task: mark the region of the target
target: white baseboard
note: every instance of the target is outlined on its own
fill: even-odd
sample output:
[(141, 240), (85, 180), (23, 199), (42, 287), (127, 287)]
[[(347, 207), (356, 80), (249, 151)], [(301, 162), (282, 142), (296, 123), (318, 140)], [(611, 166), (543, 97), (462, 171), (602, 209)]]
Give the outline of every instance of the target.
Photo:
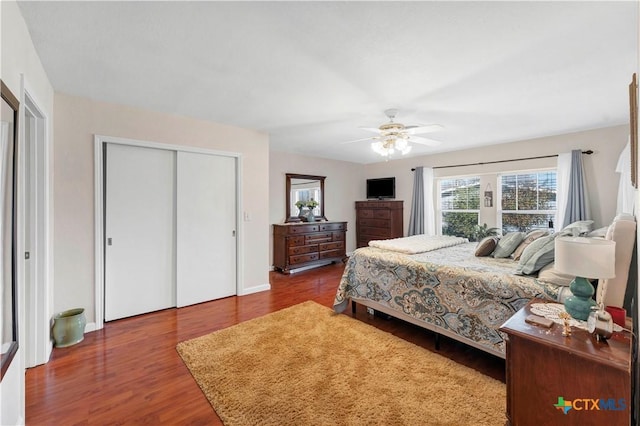
[(264, 284), (248, 288), (245, 288), (242, 292), (238, 294), (238, 296), (242, 296), (259, 292), (271, 290), (271, 287), (269, 283), (266, 284)]

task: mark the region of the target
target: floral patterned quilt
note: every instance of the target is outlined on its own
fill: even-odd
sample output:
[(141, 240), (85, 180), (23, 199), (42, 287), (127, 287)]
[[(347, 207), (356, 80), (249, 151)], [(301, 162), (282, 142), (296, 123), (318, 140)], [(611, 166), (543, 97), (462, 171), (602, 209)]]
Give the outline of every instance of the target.
[(334, 310), (339, 313), (346, 309), (349, 299), (369, 299), (403, 316), (427, 323), (425, 327), (434, 330), (501, 357), (505, 357), (505, 337), (498, 329), (504, 322), (533, 298), (558, 300), (562, 287), (537, 280), (535, 277), (514, 275), (517, 263), (510, 259), (496, 259), (488, 257), (474, 257), (476, 243), (467, 243), (428, 252), (410, 255), (369, 247), (357, 249), (348, 260), (334, 302)]

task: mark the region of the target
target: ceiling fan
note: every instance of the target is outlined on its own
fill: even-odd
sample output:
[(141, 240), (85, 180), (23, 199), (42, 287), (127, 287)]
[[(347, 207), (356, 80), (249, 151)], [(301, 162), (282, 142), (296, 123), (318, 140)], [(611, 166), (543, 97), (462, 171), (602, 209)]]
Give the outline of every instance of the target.
[(377, 128), (363, 127), (359, 128), (376, 133), (379, 135), (346, 142), (344, 143), (351, 143), (370, 140), (374, 141), (371, 145), (372, 149), (379, 154), (386, 157), (390, 156), (397, 150), (403, 155), (409, 153), (412, 147), (408, 142), (430, 146), (438, 146), (441, 142), (432, 139), (428, 139), (417, 135), (442, 130), (443, 126), (436, 124), (422, 126), (412, 125), (406, 126), (400, 123), (394, 121), (398, 111), (396, 108), (384, 110), (384, 114), (389, 118), (389, 122), (381, 125)]

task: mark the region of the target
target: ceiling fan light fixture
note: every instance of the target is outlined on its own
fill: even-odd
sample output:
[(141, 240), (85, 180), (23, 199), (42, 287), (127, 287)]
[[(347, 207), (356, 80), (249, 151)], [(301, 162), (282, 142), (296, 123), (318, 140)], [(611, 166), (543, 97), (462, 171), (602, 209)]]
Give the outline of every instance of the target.
[(388, 157), (394, 154), (397, 149), (402, 155), (407, 155), (413, 147), (409, 145), (407, 140), (402, 138), (392, 138), (386, 137), (381, 141), (372, 142), (371, 146), (372, 150), (377, 153), (384, 157)]
[(417, 135), (435, 131), (442, 130), (444, 127), (438, 124), (405, 126), (404, 124), (393, 121), (397, 113), (397, 109), (390, 109), (385, 111), (385, 113), (389, 119), (388, 123), (383, 124), (377, 128), (361, 127), (362, 129), (378, 133), (376, 137), (355, 140), (350, 142), (358, 142), (362, 140), (373, 140), (371, 147), (373, 151), (382, 156), (387, 158), (398, 151), (403, 155), (407, 155), (411, 151), (412, 147), (411, 143), (415, 143), (430, 146), (438, 145), (440, 142), (428, 139)]
[(378, 141), (371, 143), (371, 147), (373, 151), (383, 156), (388, 156), (388, 152), (383, 143), (383, 142)]
[(404, 150), (408, 147), (408, 143), (406, 139), (402, 138), (398, 138), (395, 142), (395, 148), (404, 153)]

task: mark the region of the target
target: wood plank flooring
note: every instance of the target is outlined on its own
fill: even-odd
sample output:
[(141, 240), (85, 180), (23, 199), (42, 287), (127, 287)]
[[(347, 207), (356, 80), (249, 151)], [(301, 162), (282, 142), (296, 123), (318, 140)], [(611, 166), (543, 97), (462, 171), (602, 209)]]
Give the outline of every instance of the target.
[[(178, 342), (209, 333), (308, 300), (313, 300), (325, 306), (331, 307), (344, 266), (337, 264), (286, 276), (275, 272), (270, 273), (271, 290), (241, 297), (232, 297), (179, 309), (171, 309), (107, 323), (103, 330), (87, 333), (83, 342), (67, 348), (54, 349), (50, 363), (26, 370), (26, 425), (150, 424), (154, 425), (167, 424), (218, 425), (222, 423), (184, 365), (175, 348)], [(500, 380), (505, 381), (504, 360), (443, 337), (438, 353)], [(357, 318), (435, 352), (433, 333), (395, 319), (388, 320), (368, 315), (364, 306), (358, 306)], [(351, 316), (350, 308), (345, 312)]]

